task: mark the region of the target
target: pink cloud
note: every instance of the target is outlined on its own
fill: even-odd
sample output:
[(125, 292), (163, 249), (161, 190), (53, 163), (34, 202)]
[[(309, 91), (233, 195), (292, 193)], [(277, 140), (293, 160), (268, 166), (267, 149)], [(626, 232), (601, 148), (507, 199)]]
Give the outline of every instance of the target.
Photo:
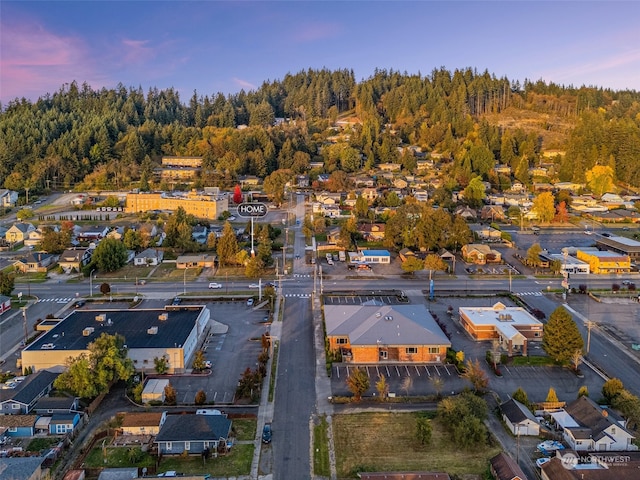
[(0, 70), (2, 74), (2, 89), (0, 93), (3, 102), (19, 97), (26, 97), (34, 100), (39, 96), (56, 91), (64, 84), (77, 79), (78, 83), (96, 81), (96, 76), (91, 65), (90, 57), (82, 39), (72, 36), (57, 35), (37, 23), (3, 22), (1, 26), (2, 34), (2, 54), (0, 60)]
[(121, 43), (124, 49), (122, 57), (126, 64), (145, 62), (154, 57), (155, 57), (156, 53), (149, 45), (149, 41), (145, 40), (139, 40), (123, 39)]
[(255, 85), (247, 81), (237, 78), (232, 78), (232, 79), (234, 83), (243, 89), (249, 90), (253, 90), (257, 88)]

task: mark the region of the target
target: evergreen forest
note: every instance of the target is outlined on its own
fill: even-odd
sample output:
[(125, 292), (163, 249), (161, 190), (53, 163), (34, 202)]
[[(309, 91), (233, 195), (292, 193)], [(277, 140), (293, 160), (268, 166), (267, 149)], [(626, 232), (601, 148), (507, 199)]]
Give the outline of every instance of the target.
[[(257, 176), (311, 174), (368, 171), (380, 163), (400, 162), (405, 173), (415, 173), (416, 159), (411, 150), (398, 147), (414, 146), (434, 158), (447, 173), (447, 189), (464, 188), (478, 176), (499, 191), (508, 188), (514, 179), (531, 186), (530, 168), (551, 162), (555, 181), (585, 182), (585, 174), (595, 166), (610, 167), (618, 184), (631, 189), (640, 185), (640, 92), (616, 91), (595, 87), (576, 87), (524, 80), (524, 84), (470, 68), (451, 71), (441, 67), (426, 75), (378, 69), (368, 78), (357, 83), (352, 70), (308, 70), (263, 83), (258, 90), (228, 95), (202, 95), (197, 92), (184, 101), (174, 89), (118, 88), (95, 90), (86, 84), (69, 83), (33, 102), (20, 98), (3, 105), (0, 114), (0, 186), (17, 191), (45, 192), (50, 189), (169, 189), (156, 183), (153, 173), (163, 156), (202, 156), (204, 165), (193, 187), (213, 186), (230, 187), (243, 175)], [(501, 176), (492, 169), (497, 163), (511, 167), (512, 176)], [(310, 162), (322, 162), (324, 166), (310, 171)]]

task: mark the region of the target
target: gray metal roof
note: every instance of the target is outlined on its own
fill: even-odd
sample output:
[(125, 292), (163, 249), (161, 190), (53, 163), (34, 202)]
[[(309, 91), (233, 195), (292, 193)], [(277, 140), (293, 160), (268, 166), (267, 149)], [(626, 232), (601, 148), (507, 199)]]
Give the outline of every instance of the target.
[(394, 345), (452, 345), (424, 305), (324, 305), (326, 329), (328, 336), (347, 336), (351, 345), (373, 345), (380, 344), (389, 346)]
[(24, 381), (19, 384), (16, 388), (12, 389), (0, 390), (0, 402), (11, 400), (27, 405), (37, 398), (40, 394), (51, 386), (59, 374), (46, 370), (42, 370), (27, 376)]
[(0, 458), (0, 480), (29, 480), (34, 476), (34, 472), (39, 468), (45, 457), (11, 457), (9, 458)]

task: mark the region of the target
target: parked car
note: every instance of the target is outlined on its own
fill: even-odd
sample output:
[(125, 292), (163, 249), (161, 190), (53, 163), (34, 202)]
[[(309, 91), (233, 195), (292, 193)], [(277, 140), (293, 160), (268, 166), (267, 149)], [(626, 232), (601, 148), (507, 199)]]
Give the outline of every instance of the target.
[(212, 362), (210, 361), (205, 361), (205, 368), (207, 369), (211, 369), (212, 367)]
[(248, 305), (246, 306), (252, 307), (254, 304), (254, 300), (253, 298), (249, 298), (246, 303)]
[(75, 303), (75, 308), (79, 308), (85, 305), (86, 301), (84, 300), (80, 300)]
[(212, 282), (210, 283), (209, 284), (209, 289), (221, 289), (222, 287), (223, 286), (219, 283)]
[(252, 283), (251, 285), (250, 283), (248, 287), (251, 289), (255, 289), (259, 288), (259, 284), (255, 283)]
[(262, 437), (262, 442), (266, 444), (270, 443), (272, 438), (272, 430), (271, 423), (266, 423), (263, 428)]
[(180, 305), (182, 300), (180, 299), (182, 298), (176, 297), (175, 297), (172, 302), (172, 305)]

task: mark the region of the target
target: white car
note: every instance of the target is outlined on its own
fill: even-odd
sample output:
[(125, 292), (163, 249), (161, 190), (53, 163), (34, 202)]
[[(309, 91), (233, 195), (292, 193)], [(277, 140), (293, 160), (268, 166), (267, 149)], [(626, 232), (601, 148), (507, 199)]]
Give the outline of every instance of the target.
[(232, 215), (233, 216), (228, 217), (228, 220), (231, 221), (235, 221), (236, 219), (236, 217)]
[(252, 289), (256, 289), (259, 288), (259, 284), (255, 283), (251, 283), (253, 284), (249, 284), (248, 288)]
[(249, 298), (246, 303), (248, 305), (246, 306), (252, 307), (254, 304), (254, 300), (253, 298)]
[(209, 283), (209, 289), (220, 289), (222, 288), (222, 284), (213, 282), (211, 283)]

